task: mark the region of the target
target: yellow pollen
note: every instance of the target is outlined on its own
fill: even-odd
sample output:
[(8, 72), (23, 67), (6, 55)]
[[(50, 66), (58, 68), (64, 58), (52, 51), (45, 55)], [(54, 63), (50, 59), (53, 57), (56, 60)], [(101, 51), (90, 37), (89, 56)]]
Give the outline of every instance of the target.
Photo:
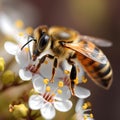
[(50, 92), (51, 89), (50, 86), (47, 86), (46, 89), (47, 92)]
[(84, 117), (84, 120), (87, 120), (88, 116), (86, 115), (82, 116)]
[(88, 79), (83, 76), (82, 77), (82, 83), (87, 83), (88, 80), (86, 80)]
[(20, 29), (21, 28), (23, 28), (24, 24), (22, 20), (18, 20), (15, 22), (15, 26)]
[(23, 32), (19, 32), (18, 36), (19, 35), (20, 36), (24, 36), (24, 33)]
[(82, 107), (85, 111), (88, 107), (87, 103), (84, 103), (84, 105)]
[(93, 118), (94, 118), (93, 114), (91, 112), (90, 117)]
[(44, 84), (48, 84), (49, 80), (49, 79), (46, 78), (43, 80)]
[(44, 63), (47, 64), (48, 64), (48, 61), (46, 59)]
[(68, 75), (70, 72), (71, 71), (65, 70), (64, 69), (64, 74)]
[(63, 81), (59, 81), (58, 85), (59, 87), (63, 87), (64, 85)]
[(88, 107), (91, 107), (93, 105), (89, 102), (86, 102)]
[(31, 35), (33, 32), (33, 28), (32, 27), (28, 27), (25, 29), (26, 33)]
[(24, 48), (25, 52), (28, 53), (29, 52), (29, 48), (25, 47), (27, 48)]
[(77, 85), (79, 83), (78, 79), (79, 81), (78, 76), (75, 80), (74, 78), (74, 83)]
[(62, 90), (60, 89), (57, 90), (58, 94), (62, 94)]

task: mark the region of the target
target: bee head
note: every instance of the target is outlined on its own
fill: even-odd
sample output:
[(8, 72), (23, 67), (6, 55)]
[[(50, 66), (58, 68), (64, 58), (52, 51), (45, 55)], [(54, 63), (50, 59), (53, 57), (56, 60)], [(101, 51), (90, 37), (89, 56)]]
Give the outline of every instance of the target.
[(38, 56), (44, 51), (50, 48), (51, 38), (48, 34), (48, 30), (47, 26), (41, 26), (37, 28), (36, 28), (34, 32), (34, 35), (33, 36), (36, 41), (33, 45), (33, 60), (36, 60), (37, 56)]

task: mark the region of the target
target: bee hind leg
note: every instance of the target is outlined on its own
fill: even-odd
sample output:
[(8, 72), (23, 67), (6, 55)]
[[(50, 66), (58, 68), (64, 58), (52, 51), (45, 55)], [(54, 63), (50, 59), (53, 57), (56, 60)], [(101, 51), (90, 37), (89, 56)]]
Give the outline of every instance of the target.
[(77, 72), (75, 64), (73, 61), (70, 60), (72, 59), (68, 59), (68, 63), (72, 65), (72, 66), (70, 74), (70, 80), (71, 80), (70, 84), (70, 88), (72, 95), (75, 95), (75, 88), (74, 90), (75, 85), (75, 81), (77, 77)]

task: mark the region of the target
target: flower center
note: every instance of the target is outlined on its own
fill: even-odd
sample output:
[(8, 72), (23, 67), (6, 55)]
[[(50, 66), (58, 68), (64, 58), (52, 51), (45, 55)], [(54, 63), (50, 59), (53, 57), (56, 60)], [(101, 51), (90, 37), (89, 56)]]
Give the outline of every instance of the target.
[(43, 96), (44, 99), (48, 102), (53, 102), (54, 100), (54, 94), (48, 93), (50, 92), (45, 92)]

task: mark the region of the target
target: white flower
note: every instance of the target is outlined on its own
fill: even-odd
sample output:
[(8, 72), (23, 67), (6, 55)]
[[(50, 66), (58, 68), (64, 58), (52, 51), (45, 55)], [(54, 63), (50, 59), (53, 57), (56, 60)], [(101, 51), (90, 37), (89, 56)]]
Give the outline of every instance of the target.
[[(14, 55), (17, 63), (18, 63), (20, 68), (19, 73), (20, 76), (22, 80), (28, 80), (32, 79), (32, 76), (36, 73), (32, 73), (32, 70), (29, 69), (35, 69), (33, 65), (33, 61), (31, 59), (31, 55), (32, 55), (29, 48), (28, 47), (24, 47), (24, 48), (22, 51), (21, 48), (24, 44), (20, 43), (22, 44), (17, 44), (10, 42), (6, 42), (4, 45), (6, 51), (10, 54)], [(27, 40), (25, 39), (27, 38), (24, 38), (25, 44)]]
[(68, 88), (69, 87), (64, 86), (62, 81), (55, 81), (54, 83), (50, 83), (48, 79), (44, 79), (44, 78), (38, 75), (36, 75), (35, 77), (34, 75), (32, 82), (33, 80), (33, 86), (35, 90), (40, 94), (38, 95), (32, 95), (29, 99), (29, 107), (34, 110), (39, 110), (40, 108), (41, 115), (46, 119), (50, 119), (54, 118), (56, 113), (55, 109), (59, 110), (57, 111), (65, 112), (71, 109), (72, 105), (72, 102), (69, 100), (68, 100), (71, 96), (71, 94)]
[[(75, 109), (76, 113), (76, 120), (94, 120), (93, 115), (94, 114), (90, 113), (91, 109), (91, 103), (89, 102), (84, 103), (84, 100), (83, 99), (79, 99), (77, 102)], [(88, 112), (88, 113), (87, 114), (87, 112)]]

